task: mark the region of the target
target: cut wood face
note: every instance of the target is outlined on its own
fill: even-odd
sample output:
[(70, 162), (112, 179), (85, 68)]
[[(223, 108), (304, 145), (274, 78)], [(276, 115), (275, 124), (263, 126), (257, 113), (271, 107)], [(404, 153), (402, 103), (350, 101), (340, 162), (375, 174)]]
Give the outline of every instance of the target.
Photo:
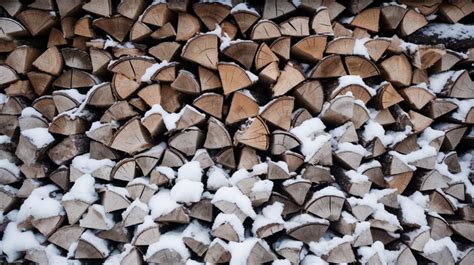
[(219, 0), (0, 0), (0, 228), (3, 263), (128, 264), (291, 264), (407, 264), (426, 263), (474, 265), (473, 147), (474, 143), (473, 27), (470, 22), (474, 8), (472, 1), (431, 1), (315, 0)]

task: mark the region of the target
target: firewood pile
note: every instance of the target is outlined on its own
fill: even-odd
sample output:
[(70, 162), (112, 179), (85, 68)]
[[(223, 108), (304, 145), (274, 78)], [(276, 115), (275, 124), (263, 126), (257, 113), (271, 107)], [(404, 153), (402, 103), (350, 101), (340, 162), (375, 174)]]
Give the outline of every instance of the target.
[(186, 264), (217, 263), (244, 264), (317, 264), (340, 263), (384, 264), (474, 264), (474, 150), (474, 24), (474, 3), (469, 0), (401, 0), (394, 2), (363, 0), (338, 1), (332, 0), (201, 1), (177, 0), (0, 0), (0, 254), (1, 262), (34, 262), (40, 264)]

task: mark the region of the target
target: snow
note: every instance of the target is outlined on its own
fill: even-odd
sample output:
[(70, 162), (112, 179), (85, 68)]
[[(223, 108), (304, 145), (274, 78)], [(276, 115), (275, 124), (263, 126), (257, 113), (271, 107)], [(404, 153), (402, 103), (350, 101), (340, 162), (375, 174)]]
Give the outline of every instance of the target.
[(11, 138), (8, 136), (4, 135), (0, 135), (0, 144), (4, 144), (9, 143), (11, 142)]
[(124, 247), (124, 251), (120, 253), (118, 252), (114, 252), (116, 253), (108, 257), (103, 264), (104, 265), (120, 265), (122, 260), (130, 253), (133, 248), (134, 247), (130, 244), (125, 244)]
[(104, 159), (98, 160), (91, 158), (90, 157), (90, 152), (79, 156), (76, 156), (72, 161), (71, 166), (73, 166), (85, 174), (90, 174), (94, 172), (96, 170), (103, 167), (113, 167), (116, 163), (109, 159)]
[(385, 221), (392, 225), (397, 227), (401, 227), (398, 218), (394, 215), (385, 210), (384, 204), (377, 202), (380, 198), (393, 192), (394, 192), (394, 189), (390, 189), (378, 190), (373, 189), (369, 193), (365, 194), (362, 199), (354, 197), (347, 198), (347, 200), (351, 206), (364, 205), (368, 206), (374, 210), (372, 217), (378, 220)]
[(256, 243), (260, 243), (265, 249), (269, 249), (269, 247), (267, 243), (263, 240), (256, 238), (247, 238), (245, 241), (241, 242), (229, 242), (228, 246), (229, 252), (230, 250), (231, 256), (230, 265), (245, 265), (247, 264), (247, 260), (249, 256), (251, 251), (255, 245)]
[(370, 229), (371, 224), (369, 223), (371, 222), (364, 221), (366, 222), (362, 222), (356, 223), (356, 225), (354, 231), (352, 235), (353, 238), (355, 239), (359, 236), (364, 232)]
[(149, 211), (148, 205), (140, 201), (141, 200), (137, 198), (128, 206), (126, 210), (121, 213), (122, 219), (123, 221), (135, 207), (137, 207), (144, 211), (144, 212), (148, 213)]
[(254, 101), (257, 101), (255, 97), (253, 95), (251, 91), (247, 89), (243, 89), (235, 92), (238, 93), (239, 93), (244, 95), (248, 97)]
[(55, 140), (53, 136), (48, 132), (48, 128), (34, 128), (30, 129), (21, 131), (21, 135), (27, 138), (29, 142), (39, 149), (46, 147), (50, 144)]
[(211, 166), (213, 167), (210, 167), (207, 173), (208, 175), (207, 185), (207, 189), (212, 190), (216, 190), (220, 188), (221, 187), (228, 186), (230, 185), (229, 178), (228, 174), (221, 168), (216, 166)]
[(76, 89), (66, 89), (62, 90), (56, 90), (53, 92), (57, 93), (61, 93), (65, 94), (69, 97), (73, 99), (77, 102), (79, 103), (83, 102), (86, 98), (86, 95), (79, 93), (80, 92)]
[(158, 190), (158, 186), (155, 184), (150, 182), (148, 177), (138, 177), (140, 178), (136, 178), (129, 182), (127, 185), (128, 186), (139, 184), (140, 184), (144, 185), (153, 190)]
[(85, 174), (77, 179), (74, 184), (69, 191), (62, 197), (62, 201), (75, 200), (80, 200), (90, 204), (94, 202), (99, 198), (95, 190), (95, 180), (90, 174)]
[(360, 263), (362, 264), (366, 264), (373, 255), (378, 254), (379, 257), (382, 264), (395, 264), (395, 262), (398, 256), (399, 252), (400, 251), (391, 251), (385, 250), (384, 245), (381, 241), (377, 241), (372, 244), (372, 246), (366, 246), (360, 247), (357, 251), (357, 252), (360, 257)]
[(268, 166), (267, 162), (261, 162), (263, 163), (256, 164), (252, 166), (252, 174), (253, 176), (267, 174), (268, 170)]
[(421, 34), (428, 36), (434, 36), (439, 39), (449, 39), (462, 40), (470, 38), (474, 35), (474, 25), (455, 23), (456, 24), (435, 23), (431, 23), (421, 29)]
[(423, 252), (426, 254), (430, 254), (437, 253), (446, 247), (450, 252), (455, 262), (457, 260), (458, 252), (457, 246), (455, 244), (449, 236), (437, 240), (432, 240), (434, 239), (430, 238), (423, 248)]
[(107, 34), (107, 40), (105, 41), (103, 49), (106, 49), (110, 47), (115, 47), (119, 45), (119, 43), (114, 40), (109, 36)]
[(266, 192), (270, 193), (272, 191), (273, 187), (273, 181), (267, 180), (258, 180), (252, 187), (252, 192)]
[(284, 238), (283, 236), (283, 239), (279, 239), (274, 245), (274, 249), (278, 251), (284, 249), (284, 248), (288, 248), (303, 249), (301, 248), (305, 245), (304, 244), (303, 242), (288, 238)]
[(352, 152), (360, 155), (364, 157), (371, 154), (365, 148), (360, 145), (353, 144), (348, 142), (342, 142), (344, 143), (339, 143), (338, 146), (337, 153), (342, 152)]
[(176, 177), (176, 173), (172, 168), (164, 166), (157, 166), (156, 169), (159, 172), (164, 175), (170, 180), (175, 179)]
[(346, 76), (339, 77), (338, 80), (338, 85), (334, 90), (332, 93), (333, 95), (337, 94), (339, 90), (346, 87), (350, 85), (358, 85), (366, 89), (371, 96), (374, 96), (377, 92), (372, 88), (366, 85), (361, 76), (357, 75), (344, 75)]
[(318, 218), (312, 215), (308, 214), (304, 213), (306, 214), (301, 214), (293, 216), (293, 217), (285, 222), (285, 229), (289, 230), (299, 226), (304, 225), (310, 223), (314, 223), (325, 224), (329, 225), (329, 221), (325, 219)]
[(73, 265), (80, 265), (80, 261), (75, 261), (69, 260), (65, 257), (61, 255), (61, 251), (53, 244), (49, 244), (48, 246), (44, 248), (48, 261), (48, 265), (60, 265), (64, 264)]
[(344, 24), (348, 24), (352, 23), (352, 22), (355, 17), (356, 16), (351, 16), (349, 17), (343, 17), (340, 19), (339, 20), (340, 23)]
[[(4, 191), (11, 193), (13, 195), (15, 195), (18, 191), (19, 190), (11, 186), (7, 185), (0, 184), (0, 189), (2, 189)], [(15, 217), (16, 219), (16, 216)]]
[(232, 0), (200, 0), (201, 3), (218, 3), (232, 7)]
[(300, 6), (301, 4), (301, 0), (291, 0), (292, 4), (296, 7)]
[(176, 202), (171, 196), (170, 191), (166, 189), (162, 189), (152, 197), (149, 202), (148, 205), (151, 210), (151, 216), (155, 219), (171, 212), (175, 209), (181, 206), (181, 205)]
[(166, 0), (152, 0), (154, 1), (150, 4), (153, 5), (154, 5), (162, 3), (166, 3)]
[(158, 227), (158, 224), (154, 222), (152, 216), (148, 215), (144, 217), (144, 222), (136, 227), (134, 234), (135, 235), (133, 240), (131, 241), (134, 242), (137, 236), (140, 235), (141, 232), (149, 228), (156, 227)]
[(32, 231), (28, 231), (22, 232), (17, 226), (16, 222), (9, 222), (6, 227), (4, 231), (2, 240), (0, 245), (2, 252), (6, 254), (8, 262), (13, 262), (21, 256), (20, 252), (22, 252), (31, 249), (39, 248), (40, 244), (35, 237), (34, 233)]
[(142, 76), (141, 80), (142, 82), (151, 83), (151, 79), (156, 72), (162, 68), (172, 64), (165, 60), (164, 60), (160, 63), (155, 63), (148, 67), (145, 72)]
[(355, 183), (359, 183), (368, 182), (369, 180), (367, 176), (362, 174), (358, 172), (353, 170), (348, 170), (350, 171), (346, 171), (345, 174), (350, 180), (350, 182)]
[(374, 168), (378, 167), (382, 167), (381, 163), (379, 161), (375, 160), (372, 160), (368, 162), (360, 165), (357, 169), (357, 172), (362, 173), (363, 173), (368, 170)]
[(117, 194), (125, 198), (126, 197), (130, 197), (130, 196), (127, 189), (126, 188), (114, 186), (110, 184), (106, 184), (106, 186), (108, 190)]
[(74, 241), (73, 244), (72, 242), (68, 249), (67, 257), (70, 258), (70, 257), (74, 257), (75, 253), (76, 250), (78, 245), (78, 241)]
[(170, 195), (174, 201), (178, 202), (187, 203), (191, 203), (200, 201), (202, 194), (204, 190), (204, 185), (200, 182), (187, 179), (182, 180), (177, 182), (171, 189)]
[(421, 226), (420, 228), (413, 230), (409, 232), (405, 232), (405, 236), (407, 236), (408, 237), (410, 241), (412, 241), (421, 234), (426, 231), (430, 229), (430, 227), (428, 226)]
[(3, 104), (5, 104), (8, 100), (9, 98), (10, 97), (2, 93), (0, 93), (0, 105)]
[(191, 259), (187, 259), (186, 261), (186, 265), (203, 265), (206, 263), (202, 263)]
[(407, 42), (403, 41), (405, 40), (400, 40), (400, 42), (399, 46), (401, 49), (401, 50), (406, 52), (407, 54), (411, 55), (415, 53), (418, 49), (419, 45), (413, 43)]
[(377, 137), (379, 138), (382, 143), (386, 148), (388, 146), (393, 147), (397, 143), (405, 139), (412, 129), (411, 127), (407, 126), (404, 131), (399, 131), (395, 132), (393, 131), (389, 131), (385, 132), (385, 130), (382, 125), (372, 120), (368, 120), (365, 126), (364, 125), (364, 130), (362, 134), (362, 138), (366, 141), (371, 141)]
[(393, 1), (391, 2), (387, 2), (383, 3), (383, 6), (398, 6), (406, 9), (407, 7), (407, 5), (398, 3), (399, 2)]
[(176, 123), (179, 119), (181, 117), (181, 113), (169, 113), (163, 109), (161, 105), (159, 104), (154, 104), (151, 108), (151, 109), (146, 112), (142, 118), (146, 118), (152, 114), (157, 113), (161, 115), (163, 119), (164, 124), (168, 131), (172, 130), (176, 128)]
[(272, 263), (272, 265), (291, 265), (291, 262), (289, 260), (285, 259), (276, 259), (278, 260), (274, 260)]
[(251, 81), (251, 83), (256, 83), (259, 79), (256, 75), (251, 72), (246, 70), (247, 71), (245, 71), (247, 75)]
[(446, 83), (455, 81), (463, 72), (465, 70), (460, 70), (458, 71), (447, 71), (436, 74), (431, 75), (429, 78), (429, 89), (435, 93), (441, 93), (445, 87)]
[(438, 138), (445, 135), (444, 131), (432, 129), (431, 127), (427, 127), (427, 128), (423, 130), (423, 131), (420, 135), (417, 140), (418, 145), (423, 146), (424, 146), (430, 143), (437, 138)]
[(210, 231), (208, 227), (206, 226), (201, 225), (197, 220), (193, 220), (186, 228), (182, 233), (183, 238), (184, 237), (189, 237), (206, 245), (209, 245), (211, 241), (210, 238)]
[(342, 219), (347, 223), (353, 224), (358, 222), (358, 221), (353, 215), (346, 211), (342, 211), (341, 214)]
[(288, 164), (284, 161), (279, 161), (274, 164), (276, 165), (285, 171), (285, 172), (290, 173), (288, 168)]
[(249, 12), (258, 16), (259, 16), (259, 14), (255, 9), (250, 7), (245, 3), (242, 3), (238, 4), (231, 9), (231, 14), (233, 14), (240, 11), (244, 11)]
[(16, 221), (19, 223), (26, 221), (30, 216), (35, 220), (56, 216), (60, 215), (64, 215), (64, 211), (60, 201), (54, 198), (50, 197), (50, 194), (59, 190), (59, 188), (55, 186), (50, 184), (34, 189), (28, 197), (22, 204), (18, 212)]
[(108, 256), (110, 252), (108, 246), (108, 241), (98, 237), (90, 230), (86, 230), (81, 236), (80, 238), (85, 241), (86, 241), (96, 247), (98, 251), (102, 253), (103, 256)]
[(468, 194), (472, 197), (474, 197), (474, 187), (472, 182), (469, 176), (471, 171), (471, 162), (473, 159), (474, 153), (470, 152), (465, 154), (459, 158), (459, 163), (461, 167), (461, 172), (453, 174), (449, 171), (447, 165), (443, 163), (436, 164), (435, 169), (444, 176), (448, 177), (451, 180), (450, 183), (462, 182), (465, 186), (466, 192)]
[(469, 99), (467, 100), (458, 100), (457, 105), (458, 105), (458, 109), (453, 113), (452, 117), (460, 121), (465, 122), (465, 119), (473, 107), (474, 109), (474, 99)]
[(311, 183), (311, 181), (302, 178), (301, 175), (298, 175), (294, 178), (288, 179), (283, 182), (282, 184), (283, 186), (287, 186), (291, 185), (295, 183), (299, 183), (303, 182), (307, 183)]
[(240, 242), (244, 240), (245, 236), (244, 234), (245, 230), (242, 223), (238, 217), (236, 215), (232, 214), (219, 213), (215, 219), (213, 224), (212, 226), (212, 230), (216, 229), (221, 225), (226, 223), (232, 226), (232, 227), (237, 234), (239, 238)]
[(400, 205), (403, 219), (406, 223), (411, 224), (416, 224), (422, 226), (426, 226), (427, 222), (424, 209), (414, 202), (409, 198), (401, 195), (398, 195), (397, 199)]
[(284, 205), (280, 202), (276, 202), (271, 205), (267, 205), (267, 206), (263, 208), (261, 214), (257, 215), (253, 223), (252, 230), (255, 236), (257, 234), (257, 230), (267, 225), (272, 224), (284, 224), (285, 222), (281, 216), (283, 209)]
[(368, 54), (368, 49), (366, 48), (365, 43), (370, 40), (372, 40), (369, 38), (365, 38), (361, 39), (357, 39), (355, 40), (355, 44), (353, 50), (353, 54), (358, 55), (360, 55), (368, 59), (370, 59), (369, 52)]
[(42, 117), (42, 114), (35, 109), (31, 107), (25, 107), (21, 112), (21, 117)]
[(332, 138), (329, 134), (324, 134), (324, 129), (326, 128), (322, 121), (318, 118), (314, 118), (307, 120), (298, 126), (289, 131), (296, 136), (302, 143), (301, 148), (301, 152), (305, 157), (305, 162), (309, 161), (316, 152), (327, 142)]
[(20, 171), (18, 167), (13, 163), (12, 163), (7, 159), (0, 159), (0, 168), (6, 169), (6, 170), (10, 172), (15, 176), (18, 178), (20, 175)]
[(348, 235), (343, 236), (345, 237), (333, 237), (331, 238), (327, 237), (323, 237), (317, 242), (314, 241), (309, 244), (310, 248), (310, 250), (314, 253), (319, 256), (326, 255), (332, 250), (336, 247), (346, 242), (351, 242), (353, 239), (353, 237)]
[(251, 174), (244, 168), (242, 168), (234, 172), (229, 180), (229, 182), (233, 185), (235, 185), (242, 180), (246, 178), (252, 177), (251, 176)]
[(342, 137), (345, 132), (346, 132), (349, 127), (353, 125), (353, 123), (351, 122), (347, 122), (342, 125), (338, 127), (335, 128), (329, 132), (331, 135), (333, 139), (333, 140), (337, 141), (340, 137)]
[(159, 240), (148, 247), (146, 254), (144, 258), (146, 260), (153, 256), (156, 253), (161, 250), (169, 249), (177, 252), (182, 258), (184, 260), (188, 259), (190, 256), (189, 250), (186, 247), (182, 239), (182, 234), (178, 232), (171, 231), (161, 235)]
[(429, 145), (423, 145), (421, 149), (411, 152), (405, 155), (399, 153), (395, 151), (391, 151), (388, 153), (394, 156), (395, 156), (403, 162), (408, 165), (419, 160), (433, 156), (437, 156), (437, 152), (435, 148)]
[(311, 199), (311, 201), (318, 199), (324, 196), (335, 196), (345, 198), (345, 196), (343, 192), (335, 187), (331, 186), (328, 186), (314, 193)]
[[(113, 220), (113, 215), (109, 213), (106, 213), (105, 210), (104, 206), (99, 204), (94, 204), (89, 207), (88, 212), (92, 211), (91, 210), (91, 208), (101, 216), (101, 217), (104, 221), (108, 229), (108, 230), (112, 229), (115, 224)], [(82, 226), (83, 220), (82, 218), (80, 221), (80, 225)]]
[(194, 181), (200, 182), (202, 177), (202, 170), (199, 162), (197, 161), (192, 161), (186, 163), (179, 168), (176, 181), (178, 182), (183, 180), (186, 179)]
[(100, 121), (96, 121), (92, 123), (88, 131), (86, 131), (86, 135), (87, 134), (95, 130), (105, 126), (109, 125), (109, 123), (101, 123)]
[(315, 255), (308, 255), (301, 261), (301, 265), (328, 265), (330, 264), (322, 259), (322, 258)]
[(228, 47), (235, 44), (240, 43), (252, 43), (252, 41), (246, 40), (236, 39), (238, 40), (231, 40), (227, 33), (224, 33), (225, 36), (220, 36), (221, 43), (219, 47), (220, 51), (223, 51)]
[(238, 188), (234, 187), (222, 187), (217, 190), (211, 202), (213, 204), (219, 201), (225, 201), (235, 203), (238, 208), (244, 213), (248, 216), (253, 219), (257, 216), (252, 206), (249, 198), (243, 194)]

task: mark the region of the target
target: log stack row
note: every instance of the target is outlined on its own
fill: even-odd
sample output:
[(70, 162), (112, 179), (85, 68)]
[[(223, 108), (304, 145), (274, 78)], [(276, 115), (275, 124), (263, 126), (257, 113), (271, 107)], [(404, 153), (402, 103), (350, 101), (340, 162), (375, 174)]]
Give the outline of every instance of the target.
[(474, 264), (473, 148), (474, 144), (474, 25), (469, 25), (474, 11), (473, 1), (449, 0), (383, 2), (379, 1), (292, 0), (241, 1), (137, 0), (2, 0), (0, 4), (0, 255), (5, 262), (31, 261), (41, 264), (76, 264), (92, 262), (111, 264), (185, 264), (212, 263), (252, 264), (319, 264), (336, 263), (397, 264), (435, 263), (444, 264)]

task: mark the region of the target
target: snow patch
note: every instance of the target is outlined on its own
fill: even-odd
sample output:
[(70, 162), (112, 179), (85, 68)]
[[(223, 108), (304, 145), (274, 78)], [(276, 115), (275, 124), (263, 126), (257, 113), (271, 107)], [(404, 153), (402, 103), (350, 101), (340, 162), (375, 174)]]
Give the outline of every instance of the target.
[(217, 190), (211, 202), (213, 204), (219, 201), (225, 201), (235, 203), (238, 208), (244, 213), (251, 218), (255, 220), (256, 214), (251, 204), (250, 199), (246, 196), (236, 187), (222, 187)]
[(183, 260), (189, 259), (190, 254), (182, 239), (182, 233), (171, 231), (160, 236), (159, 240), (148, 247), (146, 254), (144, 258), (146, 260), (153, 256), (156, 253), (161, 250), (165, 250), (167, 249), (175, 251), (181, 256)]
[(173, 200), (177, 201), (175, 202), (190, 203), (197, 202), (201, 200), (201, 196), (204, 190), (204, 185), (200, 182), (187, 179), (183, 179), (183, 180), (176, 182), (174, 186), (171, 189), (170, 194)]
[(20, 223), (27, 220), (30, 216), (35, 220), (56, 216), (60, 215), (64, 215), (64, 211), (60, 201), (50, 195), (60, 189), (52, 184), (40, 187), (34, 189), (28, 197), (22, 204), (18, 212), (16, 221)]
[(46, 147), (50, 144), (55, 140), (53, 136), (48, 132), (48, 128), (34, 128), (30, 129), (21, 131), (21, 135), (27, 138), (29, 142), (39, 149)]
[(85, 174), (77, 179), (74, 184), (69, 191), (62, 197), (62, 201), (75, 200), (80, 200), (90, 204), (98, 200), (98, 196), (94, 186), (95, 184), (95, 179), (91, 175)]

